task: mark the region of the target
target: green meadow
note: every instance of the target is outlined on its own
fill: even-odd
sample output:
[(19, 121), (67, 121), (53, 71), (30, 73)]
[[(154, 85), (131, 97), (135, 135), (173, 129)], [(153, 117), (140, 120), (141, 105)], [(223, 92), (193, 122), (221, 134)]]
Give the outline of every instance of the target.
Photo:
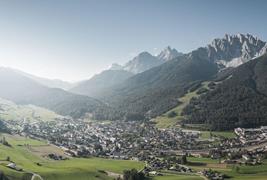
[(248, 180), (246, 179), (255, 180), (266, 180), (267, 178), (267, 160), (264, 160), (262, 164), (253, 166), (239, 165), (237, 165), (239, 170), (237, 171), (234, 165), (221, 164), (218, 160), (216, 160), (208, 158), (201, 158), (189, 157), (188, 160), (190, 163), (188, 164), (193, 170), (198, 171), (205, 169), (210, 169), (215, 170), (221, 172), (225, 174), (232, 180)]
[[(144, 163), (135, 161), (115, 160), (106, 159), (100, 158), (71, 158), (68, 160), (56, 161), (47, 159), (47, 158), (36, 155), (32, 152), (28, 146), (33, 147), (48, 145), (44, 142), (34, 140), (27, 138), (20, 138), (15, 136), (5, 135), (6, 139), (12, 146), (12, 147), (5, 146), (1, 144), (0, 147), (0, 170), (3, 171), (6, 176), (13, 180), (25, 179), (29, 179), (30, 175), (25, 172), (32, 172), (36, 173), (40, 175), (45, 179), (52, 180), (58, 180), (89, 179), (95, 180), (100, 179), (113, 179), (107, 176), (107, 174), (102, 171), (107, 171), (121, 174), (125, 169), (133, 169), (131, 168), (141, 169), (144, 167)], [(19, 167), (23, 168), (23, 172), (19, 172), (8, 168), (6, 166), (9, 162), (5, 161), (8, 156), (12, 162), (13, 160)], [(37, 163), (42, 164), (38, 167)], [(26, 146), (23, 144), (27, 144)]]

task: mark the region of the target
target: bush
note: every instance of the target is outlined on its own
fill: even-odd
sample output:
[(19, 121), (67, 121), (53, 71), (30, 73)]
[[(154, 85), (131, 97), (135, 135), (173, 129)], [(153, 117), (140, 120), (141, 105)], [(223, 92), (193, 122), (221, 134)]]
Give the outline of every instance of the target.
[(174, 111), (170, 111), (172, 112), (169, 112), (167, 116), (170, 118), (176, 117), (177, 115), (178, 114)]
[(123, 173), (123, 180), (145, 180), (146, 178), (144, 173), (143, 172), (139, 172), (135, 169), (130, 169), (132, 170), (124, 170)]

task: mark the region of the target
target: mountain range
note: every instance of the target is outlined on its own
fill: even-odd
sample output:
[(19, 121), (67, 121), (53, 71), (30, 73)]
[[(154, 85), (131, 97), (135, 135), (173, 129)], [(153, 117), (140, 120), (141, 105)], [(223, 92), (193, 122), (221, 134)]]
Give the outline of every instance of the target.
[(77, 85), (70, 89), (71, 92), (88, 96), (97, 97), (108, 90), (108, 88), (114, 87), (116, 85), (121, 83), (132, 76), (136, 74), (141, 73), (152, 68), (160, 65), (175, 58), (184, 55), (180, 53), (175, 49), (173, 49), (169, 46), (165, 48), (165, 49), (161, 51), (159, 55), (154, 56), (147, 52), (142, 52), (135, 57), (124, 65), (123, 66), (115, 63), (109, 69), (102, 72), (92, 77), (91, 79), (83, 81), (77, 84)]
[(44, 86), (46, 86), (52, 88), (59, 88), (65, 90), (67, 90), (75, 86), (78, 83), (72, 83), (58, 79), (50, 79), (37, 76), (15, 69), (9, 68), (7, 68), (11, 70), (9, 71), (13, 71), (17, 73), (27, 77), (31, 79)]
[[(141, 119), (145, 117), (150, 118), (161, 114), (165, 112), (179, 104), (178, 98), (188, 91), (191, 88), (203, 81), (211, 81), (216, 77), (218, 73), (226, 69), (235, 68), (244, 63), (254, 58), (262, 55), (266, 50), (266, 43), (251, 35), (237, 34), (239, 35), (226, 35), (220, 39), (216, 39), (206, 46), (197, 49), (187, 54), (182, 55), (155, 67), (131, 77), (125, 81), (98, 94), (97, 98), (122, 111), (129, 115), (130, 119)], [(238, 58), (240, 63), (232, 63), (237, 61)], [(231, 66), (226, 64), (232, 64)]]
[(263, 54), (266, 50), (267, 44), (263, 41), (252, 35), (248, 34), (244, 34), (230, 35), (226, 34), (224, 38), (220, 39), (214, 39), (210, 44), (203, 48), (199, 48), (198, 51), (201, 51), (201, 55), (223, 67), (236, 67), (250, 60)]
[(113, 70), (123, 70), (128, 71), (135, 74), (140, 73), (159, 65), (164, 63), (175, 58), (183, 55), (183, 53), (178, 52), (176, 49), (172, 48), (169, 46), (166, 47), (166, 48), (162, 50), (159, 54), (154, 56), (149, 53), (145, 51), (140, 53), (135, 57), (124, 65), (120, 65), (116, 63), (112, 64), (112, 65), (110, 69)]
[[(203, 81), (209, 81), (216, 85), (213, 89), (203, 94), (198, 98), (192, 99), (189, 105), (183, 111), (187, 118), (185, 123), (202, 123), (211, 125), (211, 129), (231, 129), (239, 125), (247, 127), (266, 123), (264, 109), (267, 104), (265, 100), (266, 80), (265, 76), (267, 71), (266, 61), (267, 43), (252, 35), (248, 34), (227, 35), (222, 38), (215, 39), (205, 47), (201, 47), (189, 53), (185, 54), (180, 53), (176, 50), (169, 47), (165, 48), (159, 55), (154, 56), (146, 52), (142, 52), (124, 65), (113, 64), (111, 68), (104, 71), (87, 80), (81, 82), (67, 91), (61, 89), (48, 87), (40, 80), (25, 74), (3, 68), (0, 71), (0, 82), (2, 85), (0, 92), (0, 97), (19, 103), (36, 105), (48, 108), (60, 114), (67, 115), (77, 118), (82, 117), (88, 114), (96, 119), (111, 119), (140, 120), (153, 118), (164, 113), (180, 104), (179, 97), (180, 97), (199, 86)], [(252, 116), (253, 112), (259, 114), (256, 116)], [(226, 126), (221, 125), (225, 122), (228, 122)], [(256, 117), (256, 120), (252, 120), (252, 117)]]
[(184, 54), (180, 53), (175, 49), (173, 49), (169, 46), (163, 50), (156, 56), (154, 56), (147, 52), (143, 52), (138, 55), (128, 62), (123, 66), (122, 65), (122, 69), (133, 73), (135, 74), (143, 72), (152, 68), (160, 65), (175, 58), (183, 55)]
[(267, 125), (267, 53), (238, 67), (227, 73), (222, 77), (211, 82), (213, 88), (199, 97), (192, 99), (188, 106), (184, 109), (183, 113), (188, 117), (185, 123), (196, 124), (205, 124), (211, 130), (230, 130), (237, 127), (242, 127), (249, 128), (258, 127), (263, 125)]
[(105, 112), (105, 108), (109, 109), (105, 104), (98, 100), (86, 96), (78, 95), (74, 94), (58, 88), (50, 88), (45, 86), (26, 76), (19, 73), (15, 70), (8, 68), (0, 68), (0, 82), (1, 86), (0, 91), (0, 97), (14, 102), (18, 104), (31, 104), (47, 108), (58, 113), (62, 115), (68, 115), (77, 118), (81, 117), (87, 114), (97, 119), (99, 118), (101, 119), (106, 117), (101, 116), (105, 113), (99, 112), (100, 110)]
[[(154, 56), (147, 52), (143, 52), (138, 55), (124, 65), (114, 64), (111, 66), (110, 71), (106, 70), (90, 79), (86, 81), (80, 83), (70, 90), (71, 92), (89, 96), (98, 97), (107, 92), (109, 87), (111, 88), (118, 84), (122, 83), (132, 75), (144, 72), (150, 69), (161, 65), (169, 61), (178, 57), (194, 56), (203, 59), (207, 59), (213, 63), (217, 64), (219, 70), (231, 67), (236, 67), (248, 61), (253, 58), (261, 55), (266, 51), (267, 47), (267, 43), (254, 36), (249, 34), (244, 34), (230, 35), (226, 34), (223, 38), (216, 38), (209, 44), (205, 47), (198, 48), (198, 49), (188, 54), (181, 53), (174, 49), (169, 46), (164, 49), (156, 56)], [(125, 78), (119, 78), (115, 79), (114, 77), (118, 77), (122, 75), (122, 72), (124, 72)], [(110, 76), (107, 78), (107, 72), (108, 71)], [(129, 72), (131, 73), (126, 73), (125, 71)]]

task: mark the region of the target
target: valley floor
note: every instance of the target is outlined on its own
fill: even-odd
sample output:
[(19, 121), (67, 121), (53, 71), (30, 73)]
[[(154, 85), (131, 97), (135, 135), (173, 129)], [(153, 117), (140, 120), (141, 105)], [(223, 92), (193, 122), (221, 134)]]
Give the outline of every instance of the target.
[[(60, 153), (61, 150), (55, 146), (46, 144), (44, 141), (39, 141), (15, 135), (2, 134), (1, 136), (5, 136), (6, 140), (10, 143), (11, 147), (0, 144), (0, 170), (11, 180), (37, 180), (41, 179), (48, 180), (71, 180), (75, 179), (80, 180), (110, 180), (123, 173), (123, 170), (135, 168), (140, 170), (146, 165), (142, 162), (126, 160), (115, 160), (99, 158), (70, 158), (66, 160), (55, 161), (47, 158), (46, 154), (55, 152)], [(253, 179), (254, 180), (262, 180), (267, 178), (267, 160), (264, 161), (263, 164), (255, 166), (247, 166), (243, 165), (238, 167), (238, 172), (234, 166), (219, 163), (218, 160), (214, 160), (207, 158), (202, 158), (188, 157), (188, 166), (197, 171), (205, 169), (211, 169), (222, 172), (230, 177), (230, 179), (239, 180)], [(167, 171), (162, 171), (163, 176), (152, 177), (153, 180), (197, 180), (206, 179), (198, 174), (184, 174)], [(17, 166), (23, 169), (21, 172), (5, 167), (12, 161), (17, 164)]]
[[(124, 169), (133, 169), (131, 168), (141, 169), (144, 167), (144, 163), (135, 161), (131, 161), (115, 160), (96, 158), (70, 158), (67, 160), (63, 160), (59, 161), (51, 160), (43, 156), (46, 153), (60, 151), (60, 149), (54, 146), (48, 145), (44, 142), (38, 141), (22, 137), (7, 135), (5, 134), (6, 139), (11, 145), (11, 147), (0, 145), (0, 159), (3, 161), (0, 161), (0, 170), (11, 180), (16, 180), (23, 179), (27, 180), (32, 178), (32, 174), (28, 172), (33, 172), (39, 175), (46, 180), (58, 180), (62, 179), (66, 180), (81, 179), (79, 180), (88, 179), (96, 180), (101, 179), (112, 179), (112, 177), (109, 177), (105, 171), (121, 174)], [(7, 168), (6, 165), (11, 162), (6, 161), (7, 157), (9, 157), (10, 161), (14, 161), (19, 168), (20, 166), (23, 170), (22, 172), (16, 171), (12, 169)], [(45, 152), (42, 155), (38, 152), (36, 152), (37, 147), (41, 151), (43, 147)], [(33, 179), (35, 180), (39, 179), (37, 176)]]

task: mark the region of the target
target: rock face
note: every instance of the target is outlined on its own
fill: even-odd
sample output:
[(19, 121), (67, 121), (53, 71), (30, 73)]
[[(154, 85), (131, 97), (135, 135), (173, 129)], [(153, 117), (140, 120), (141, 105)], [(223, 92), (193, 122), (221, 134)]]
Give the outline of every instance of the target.
[(264, 47), (263, 47), (259, 53), (259, 55), (263, 55), (263, 54), (267, 53), (267, 42)]
[(162, 62), (167, 61), (168, 61), (173, 59), (179, 56), (181, 56), (184, 54), (179, 52), (175, 49), (173, 48), (172, 48), (169, 46), (167, 47), (162, 51), (161, 52), (157, 57), (158, 59), (164, 61)]
[(214, 39), (211, 44), (203, 48), (200, 48), (196, 51), (199, 51), (201, 55), (214, 62), (218, 64), (221, 68), (228, 67), (236, 67), (252, 59), (261, 55), (265, 52), (266, 52), (267, 46), (266, 42), (262, 41), (256, 37), (252, 35), (248, 34), (244, 35), (245, 34), (230, 35), (226, 34), (223, 39)]

